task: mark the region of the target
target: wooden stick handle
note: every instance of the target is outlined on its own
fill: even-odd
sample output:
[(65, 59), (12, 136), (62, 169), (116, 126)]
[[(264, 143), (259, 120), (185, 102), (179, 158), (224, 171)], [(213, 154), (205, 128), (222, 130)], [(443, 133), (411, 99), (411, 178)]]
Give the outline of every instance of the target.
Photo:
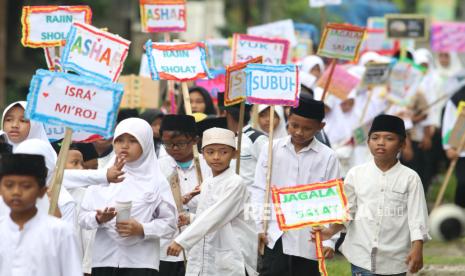
[[(267, 169), (266, 180), (266, 184), (264, 204), (263, 217), (262, 222), (263, 220), (263, 233), (266, 235), (268, 228), (269, 219), (267, 216), (269, 212), (268, 211), (269, 207), (270, 189), (272, 176), (273, 146), (274, 122), (274, 118), (275, 108), (272, 104), (270, 107), (270, 118), (269, 133), (268, 156)], [(259, 245), (260, 254), (263, 255), (264, 251), (265, 244), (261, 243)]]
[(70, 146), (72, 137), (72, 129), (66, 126), (65, 134), (58, 157), (57, 163), (55, 169), (54, 174), (52, 178), (50, 186), (51, 192), (49, 212), (50, 215), (54, 215), (58, 207), (58, 200), (61, 188), (64, 172), (65, 167)]
[(245, 106), (245, 101), (242, 101), (240, 105), (239, 121), (238, 130), (237, 152), (236, 167), (236, 174), (240, 175), (240, 164), (241, 160), (240, 158), (241, 154), (242, 136), (242, 130), (244, 126)]
[(330, 70), (328, 78), (326, 81), (324, 89), (321, 100), (321, 101), (325, 102), (324, 101), (328, 92), (329, 86), (335, 69), (336, 63), (336, 59), (332, 59), (331, 65), (330, 66)]
[(365, 117), (370, 103), (373, 95), (373, 91), (370, 87), (368, 90), (368, 96), (366, 102), (365, 102), (363, 110), (360, 118), (359, 123), (361, 125), (363, 124), (364, 120)]

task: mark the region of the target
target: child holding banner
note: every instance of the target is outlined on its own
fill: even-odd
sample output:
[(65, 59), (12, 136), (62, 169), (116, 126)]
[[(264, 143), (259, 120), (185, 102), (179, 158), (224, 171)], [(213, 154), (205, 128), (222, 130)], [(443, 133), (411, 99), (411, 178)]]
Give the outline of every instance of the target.
[(328, 228), (322, 229), (322, 237), (327, 239), (345, 227), (347, 233), (340, 250), (352, 265), (352, 271), (353, 275), (361, 274), (366, 275), (406, 275), (407, 270), (414, 274), (423, 267), (423, 243), (429, 239), (428, 230), (428, 211), (421, 181), (417, 173), (400, 163), (397, 157), (405, 143), (406, 133), (403, 120), (398, 117), (390, 115), (379, 115), (374, 120), (369, 133), (368, 144), (374, 160), (353, 168), (347, 174), (344, 187), (348, 200), (349, 211), (352, 220), (344, 224), (333, 224)]
[(46, 186), (47, 168), (43, 156), (26, 154), (8, 154), (1, 157), (0, 183), (0, 191), (6, 204), (9, 208), (9, 215), (0, 218), (0, 239), (2, 243), (0, 250), (0, 275), (59, 275), (82, 276), (81, 267), (81, 258), (73, 230), (70, 225), (58, 219), (38, 211), (36, 204), (37, 200), (43, 197), (47, 190)]
[(212, 170), (213, 176), (204, 180), (196, 214), (188, 227), (172, 242), (167, 251), (168, 255), (178, 256), (182, 249), (190, 250), (186, 275), (193, 276), (209, 276), (228, 275), (233, 276), (256, 275), (257, 249), (258, 236), (255, 230), (255, 223), (245, 212), (245, 208), (250, 202), (250, 197), (247, 187), (241, 177), (234, 173), (234, 168), (230, 168), (230, 162), (236, 153), (236, 147), (235, 134), (229, 130), (218, 128), (212, 128), (205, 131), (203, 136), (202, 147), (205, 159)]
[(164, 178), (160, 178), (161, 173), (154, 150), (152, 129), (148, 123), (141, 119), (133, 118), (124, 120), (118, 124), (115, 130), (113, 144), (116, 158), (126, 160), (124, 167), (125, 179), (118, 185), (98, 185), (89, 187), (82, 202), (79, 217), (80, 224), (84, 229), (97, 229), (93, 248), (92, 275), (154, 275), (159, 267), (159, 238), (164, 237), (170, 237), (175, 231), (176, 220), (175, 216), (176, 212), (173, 198), (165, 196), (162, 192), (169, 185)]
[[(194, 163), (193, 146), (197, 144), (198, 139), (196, 125), (194, 117), (189, 115), (165, 115), (162, 121), (160, 129), (160, 134), (162, 142), (168, 154), (159, 160), (161, 170), (169, 182), (172, 189), (168, 192), (173, 194), (174, 198), (183, 202), (177, 202), (178, 211), (181, 217), (179, 222), (183, 222), (182, 218), (191, 213), (195, 214), (197, 208), (198, 200), (196, 196), (200, 193), (198, 180)], [(180, 276), (185, 274), (185, 268), (182, 256), (166, 256), (167, 248), (173, 239), (161, 239), (161, 256), (159, 276)], [(199, 155), (200, 159), (201, 169), (203, 178), (211, 176), (211, 172), (202, 155)]]
[[(272, 177), (271, 183), (279, 188), (326, 181), (340, 178), (340, 170), (336, 155), (331, 149), (315, 139), (315, 134), (326, 125), (322, 121), (324, 117), (324, 105), (321, 101), (300, 97), (299, 106), (291, 109), (288, 121), (288, 136), (275, 141), (273, 145), (273, 164), (271, 169)], [(263, 268), (260, 275), (267, 276), (279, 276), (320, 275), (314, 242), (310, 241), (310, 228), (305, 228), (284, 232), (279, 229), (274, 209), (271, 214), (265, 214), (264, 219), (270, 219), (268, 233), (261, 233), (262, 242), (267, 243), (263, 260)], [(254, 187), (253, 202), (259, 206), (263, 206), (265, 196), (266, 178), (268, 167), (268, 154), (267, 150), (262, 150), (256, 169)], [(323, 242), (325, 257), (330, 258), (333, 254), (335, 240)], [(263, 229), (260, 215), (259, 230)]]

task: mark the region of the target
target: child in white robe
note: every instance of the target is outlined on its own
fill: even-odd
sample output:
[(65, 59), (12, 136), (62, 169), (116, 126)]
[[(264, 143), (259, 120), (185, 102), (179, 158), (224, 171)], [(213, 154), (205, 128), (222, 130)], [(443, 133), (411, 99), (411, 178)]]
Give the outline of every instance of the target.
[(81, 256), (72, 227), (61, 220), (38, 211), (36, 204), (37, 199), (43, 197), (47, 189), (45, 185), (47, 173), (44, 157), (39, 155), (21, 154), (2, 155), (0, 174), (0, 191), (6, 204), (10, 209), (9, 215), (0, 218), (0, 275), (69, 276), (82, 276), (81, 265)]
[(255, 223), (252, 217), (245, 213), (245, 209), (250, 202), (250, 196), (246, 185), (240, 176), (238, 176), (230, 166), (230, 161), (236, 153), (236, 144), (234, 132), (219, 128), (212, 128), (204, 131), (202, 144), (203, 154), (205, 159), (212, 170), (213, 176), (204, 180), (201, 187), (202, 191), (199, 197), (199, 204), (195, 216), (191, 217), (190, 225), (172, 242), (168, 249), (168, 255), (179, 255), (182, 249), (188, 250), (188, 262), (186, 276), (232, 276), (257, 275), (256, 270), (258, 234), (255, 229)]

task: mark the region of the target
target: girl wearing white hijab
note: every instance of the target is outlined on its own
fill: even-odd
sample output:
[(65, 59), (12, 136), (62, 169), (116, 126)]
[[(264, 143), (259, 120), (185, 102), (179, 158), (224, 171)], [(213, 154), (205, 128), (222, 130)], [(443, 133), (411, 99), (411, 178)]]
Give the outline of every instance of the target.
[[(121, 183), (117, 184), (90, 186), (87, 191), (81, 204), (81, 210), (79, 214), (79, 224), (86, 229), (97, 229), (93, 250), (92, 275), (154, 275), (158, 269), (160, 249), (159, 240), (162, 237), (170, 238), (176, 231), (176, 208), (172, 196), (166, 190), (169, 185), (160, 170), (154, 147), (152, 129), (146, 121), (138, 118), (131, 118), (122, 121), (116, 127), (113, 142), (114, 146), (115, 158), (123, 158), (127, 161), (123, 169), (125, 177)], [(130, 202), (130, 219), (116, 221), (116, 208), (117, 202)], [(113, 164), (115, 160), (111, 160), (109, 164)]]
[[(284, 137), (288, 135), (286, 128), (286, 123), (284, 114), (284, 110), (282, 106), (275, 106), (275, 121), (274, 119), (275, 124), (274, 128), (273, 139), (278, 139)], [(259, 118), (258, 122), (257, 129), (269, 135), (269, 114), (270, 106), (266, 105), (258, 105), (258, 112)], [(269, 112), (264, 112), (267, 111)]]
[[(34, 139), (34, 138), (48, 142), (48, 138), (46, 132), (42, 123), (33, 120), (29, 121), (30, 125), (29, 130), (24, 130), (17, 128), (16, 126), (14, 130), (16, 133), (24, 131), (28, 131), (28, 134), (23, 136), (27, 136), (21, 142), (16, 139), (12, 139), (10, 132), (10, 129), (5, 129), (5, 120), (7, 119), (9, 120), (10, 111), (11, 111), (16, 107), (20, 107), (22, 110), (22, 116), (24, 119), (24, 112), (27, 105), (27, 101), (18, 101), (13, 103), (6, 107), (3, 113), (1, 126), (2, 130), (2, 134), (5, 134), (7, 141), (13, 148), (13, 150), (22, 142), (29, 139)], [(21, 133), (18, 134), (21, 135)]]
[(317, 82), (319, 78), (323, 75), (325, 67), (323, 60), (319, 57), (315, 55), (310, 55), (303, 59), (301, 65), (300, 74), (301, 72), (301, 78), (302, 84), (311, 89), (315, 87)]
[(457, 53), (453, 52), (447, 53), (449, 52), (441, 52), (436, 55), (436, 57), (435, 64), (437, 72), (441, 78), (445, 81), (459, 72), (463, 69), (463, 66)]

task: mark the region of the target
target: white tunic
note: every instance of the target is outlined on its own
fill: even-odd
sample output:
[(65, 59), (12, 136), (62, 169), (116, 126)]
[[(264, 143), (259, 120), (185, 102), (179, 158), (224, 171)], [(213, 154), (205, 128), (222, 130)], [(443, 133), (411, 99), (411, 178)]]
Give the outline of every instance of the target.
[(205, 179), (203, 183), (196, 215), (193, 222), (174, 240), (188, 251), (188, 262), (186, 276), (245, 276), (246, 269), (249, 276), (257, 275), (256, 270), (258, 235), (255, 229), (255, 223), (252, 218), (247, 217), (244, 209), (250, 202), (248, 190), (241, 177), (235, 174), (233, 168), (230, 168), (218, 176)]
[(347, 234), (341, 248), (343, 253), (350, 263), (378, 274), (395, 274), (407, 272), (405, 261), (411, 247), (411, 242), (417, 240), (428, 241), (428, 213), (422, 183), (416, 172), (399, 163), (386, 172), (381, 171), (373, 161), (361, 165), (353, 168), (347, 174), (344, 187), (348, 200), (350, 214), (353, 220), (346, 224)]
[[(273, 148), (272, 184), (279, 188), (326, 181), (334, 179), (340, 178), (340, 172), (338, 160), (333, 150), (323, 144), (315, 139), (298, 153), (296, 153), (290, 136), (273, 141)], [(297, 256), (312, 260), (316, 260), (315, 244), (311, 241), (310, 235), (311, 227), (307, 227), (297, 230), (284, 232), (279, 229), (274, 208), (271, 208), (271, 220), (269, 221), (268, 236), (269, 242), (267, 246), (272, 249), (279, 238), (282, 238), (283, 252), (288, 255)], [(256, 193), (252, 194), (253, 201), (257, 214), (259, 232), (264, 228), (261, 221), (265, 194), (268, 152), (264, 147), (258, 161), (254, 184)], [(334, 248), (335, 239), (322, 242), (324, 246)], [(271, 196), (271, 192), (269, 202), (272, 203)]]
[(66, 223), (58, 219), (39, 212), (25, 224), (23, 230), (19, 230), (19, 226), (11, 220), (10, 215), (0, 218), (0, 275), (11, 276), (82, 276), (81, 265), (81, 256), (72, 227)]

